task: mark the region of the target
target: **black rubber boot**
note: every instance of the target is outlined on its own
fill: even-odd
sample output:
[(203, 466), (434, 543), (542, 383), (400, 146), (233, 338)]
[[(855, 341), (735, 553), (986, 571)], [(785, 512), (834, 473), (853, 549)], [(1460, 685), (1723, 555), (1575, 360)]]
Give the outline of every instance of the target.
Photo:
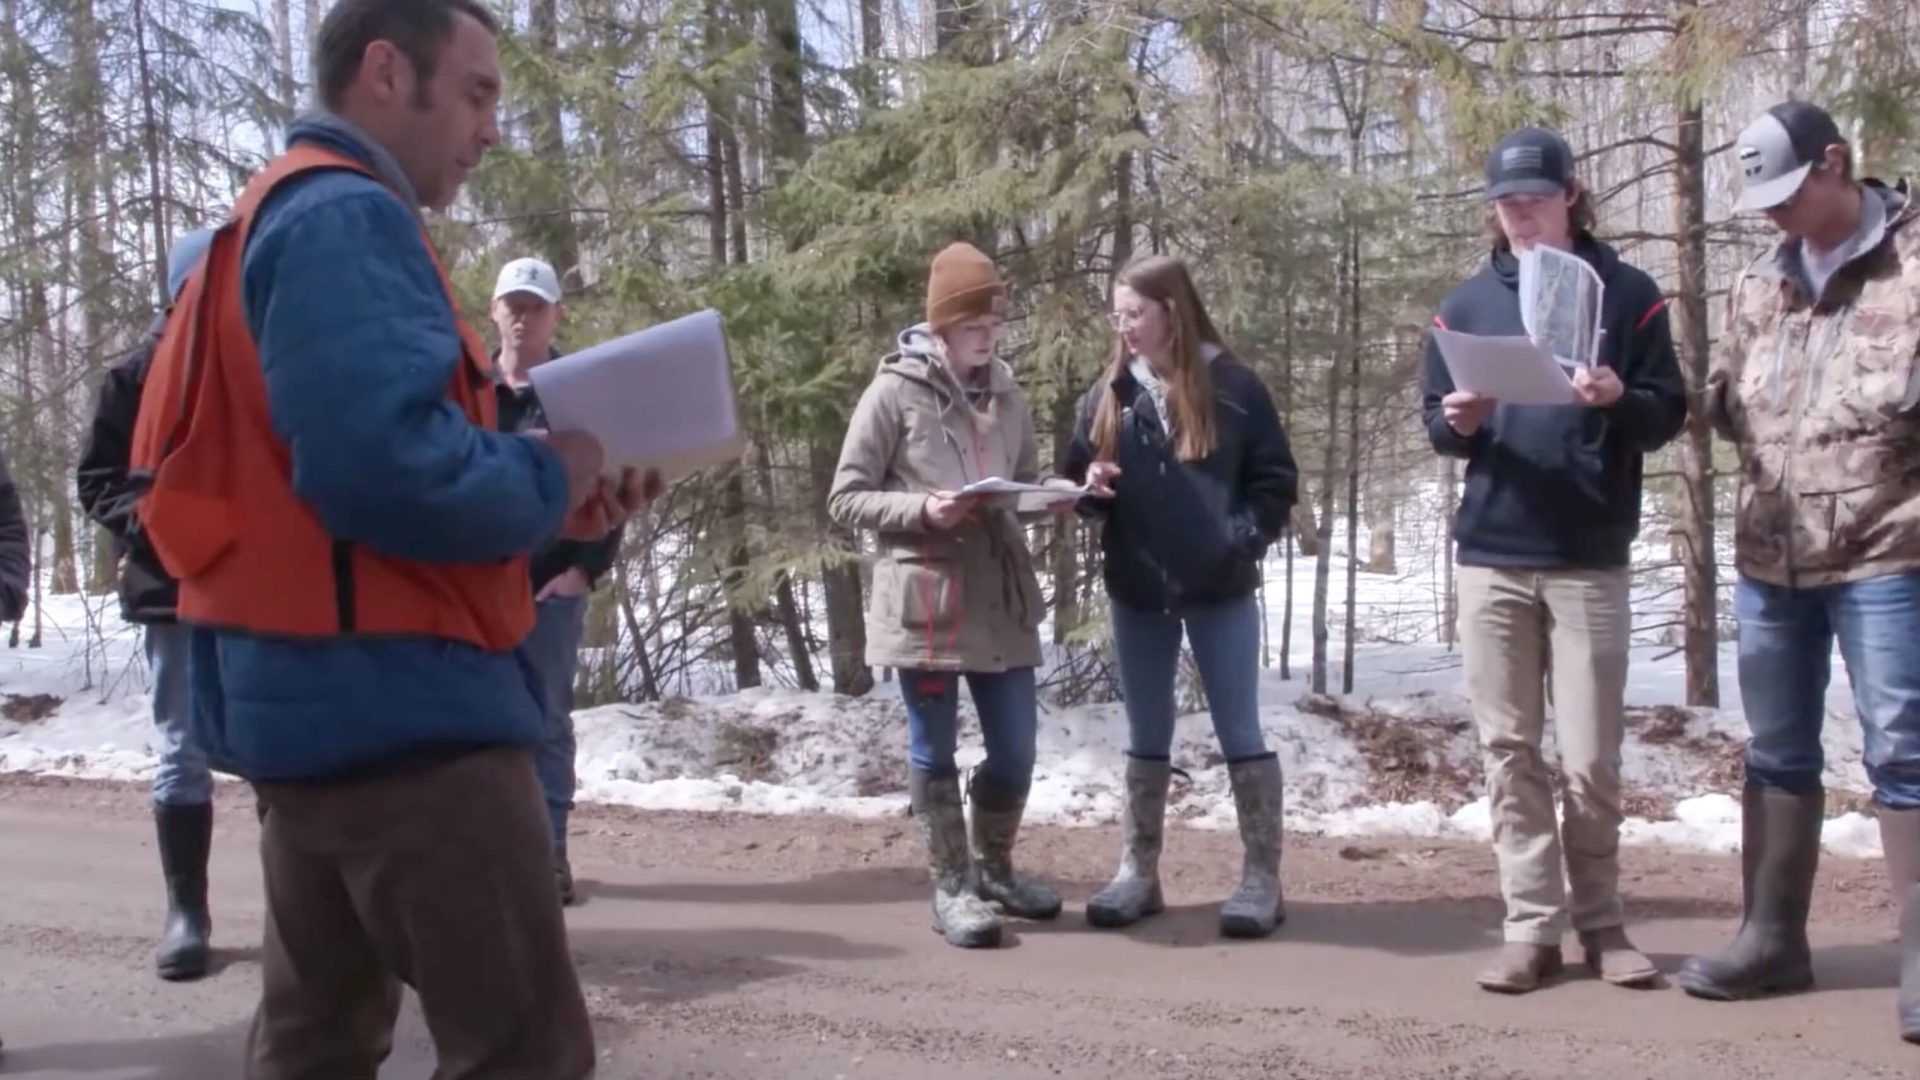
[(1810, 989), (1814, 982), (1806, 928), (1819, 854), (1824, 808), (1824, 791), (1799, 794), (1749, 784), (1743, 793), (1743, 870), (1746, 905), (1742, 926), (1730, 946), (1715, 956), (1695, 956), (1686, 961), (1674, 981), (1695, 997), (1727, 1001)]
[(562, 906), (573, 906), (577, 901), (577, 894), (569, 857), (565, 848), (559, 848), (555, 854), (555, 871), (556, 883)]
[(1920, 809), (1891, 809), (1878, 806), (1877, 811), (1900, 934), (1901, 975), (1897, 1011), (1900, 1034), (1906, 1042), (1920, 1044)]
[(211, 804), (176, 806), (154, 804), (159, 849), (168, 898), (168, 912), (156, 960), (158, 975), (167, 980), (192, 980), (204, 976), (209, 968), (211, 923), (208, 901), (207, 871), (210, 852), (213, 813)]

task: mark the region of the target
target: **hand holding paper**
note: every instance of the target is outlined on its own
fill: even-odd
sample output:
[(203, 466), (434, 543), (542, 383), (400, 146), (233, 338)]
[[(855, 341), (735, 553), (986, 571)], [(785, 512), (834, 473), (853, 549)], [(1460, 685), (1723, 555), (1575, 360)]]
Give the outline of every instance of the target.
[(1589, 406), (1604, 407), (1614, 404), (1624, 395), (1624, 386), (1616, 373), (1604, 365), (1590, 368), (1583, 368), (1575, 372), (1573, 379), (1574, 389), (1581, 402)]
[(580, 431), (593, 436), (604, 449), (606, 465), (653, 469), (667, 482), (737, 457), (744, 449), (724, 329), (718, 313), (708, 309), (553, 360), (533, 368), (528, 374), (554, 432)]
[(1498, 404), (1495, 398), (1470, 391), (1456, 391), (1443, 396), (1442, 405), (1444, 418), (1453, 431), (1464, 437), (1471, 437), (1480, 429)]

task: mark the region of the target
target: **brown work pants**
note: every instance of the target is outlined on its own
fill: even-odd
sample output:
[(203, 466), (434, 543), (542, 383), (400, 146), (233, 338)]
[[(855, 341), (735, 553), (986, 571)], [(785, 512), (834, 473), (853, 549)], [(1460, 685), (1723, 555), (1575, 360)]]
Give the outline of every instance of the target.
[(268, 908), (263, 949), (264, 986), (248, 1045), (248, 1080), (373, 1080), (390, 1046), (403, 984), (415, 988), (438, 1055), (434, 1080), (567, 1080), (592, 1076), (595, 1060), (592, 1031), (570, 954), (554, 874), (546, 811), (529, 749), (493, 748), (394, 775), (337, 783), (258, 784), (262, 821), (261, 851)]

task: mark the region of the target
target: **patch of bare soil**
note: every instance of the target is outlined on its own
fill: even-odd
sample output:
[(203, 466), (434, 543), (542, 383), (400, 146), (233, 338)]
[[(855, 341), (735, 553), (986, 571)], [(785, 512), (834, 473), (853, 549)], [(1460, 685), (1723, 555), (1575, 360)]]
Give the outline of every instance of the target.
[(8, 693), (0, 696), (0, 717), (18, 724), (38, 723), (50, 717), (65, 700), (59, 696), (48, 694), (29, 694), (25, 695)]
[(1295, 703), (1300, 711), (1330, 719), (1346, 732), (1368, 764), (1372, 775), (1366, 802), (1432, 802), (1450, 814), (1473, 799), (1481, 777), (1469, 763), (1453, 760), (1446, 752), (1447, 745), (1468, 730), (1471, 721), (1463, 717), (1411, 716), (1378, 710), (1369, 702), (1307, 693)]

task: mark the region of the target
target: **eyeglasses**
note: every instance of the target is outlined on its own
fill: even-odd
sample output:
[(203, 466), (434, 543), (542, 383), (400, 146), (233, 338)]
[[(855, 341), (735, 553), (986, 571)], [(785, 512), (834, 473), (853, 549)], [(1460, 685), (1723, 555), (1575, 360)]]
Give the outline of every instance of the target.
[(1108, 313), (1107, 318), (1110, 326), (1116, 329), (1129, 325), (1137, 325), (1148, 319), (1149, 309), (1143, 307), (1120, 311), (1112, 311)]

